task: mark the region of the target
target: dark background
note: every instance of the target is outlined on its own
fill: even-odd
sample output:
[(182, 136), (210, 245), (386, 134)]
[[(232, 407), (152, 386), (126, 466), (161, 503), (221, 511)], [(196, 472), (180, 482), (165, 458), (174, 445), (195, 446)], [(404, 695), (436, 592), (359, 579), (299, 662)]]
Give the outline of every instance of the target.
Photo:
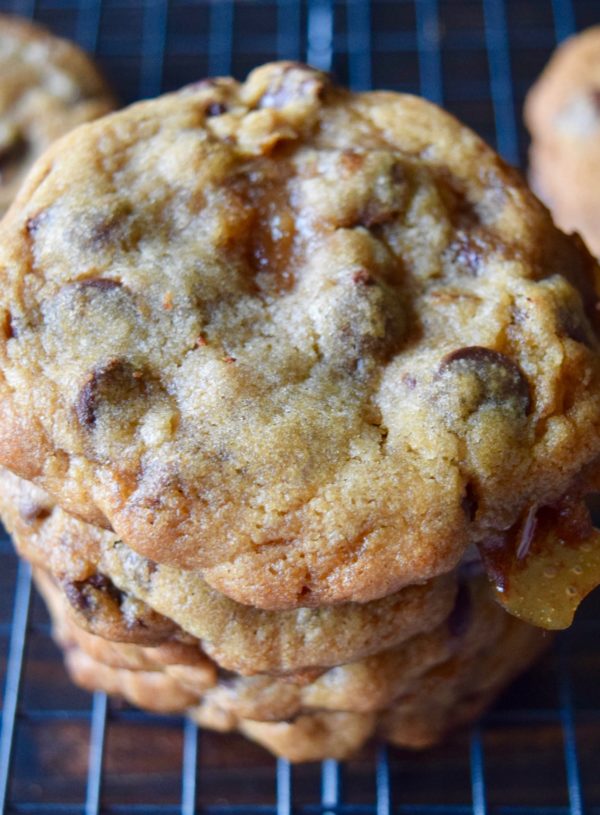
[[(15, 813), (115, 813), (151, 815), (202, 812), (211, 815), (319, 815), (576, 815), (600, 815), (600, 598), (587, 599), (572, 630), (559, 637), (556, 648), (508, 691), (478, 729), (457, 735), (440, 748), (420, 754), (369, 746), (357, 759), (342, 766), (334, 762), (293, 768), (240, 737), (200, 732), (177, 717), (149, 716), (98, 694), (92, 697), (69, 684), (57, 650), (50, 640), (47, 616), (40, 599), (31, 594), (28, 567), (18, 565), (6, 536), (0, 540), (0, 673), (4, 689), (0, 746), (0, 811)], [(580, 29), (600, 21), (600, 0), (382, 0), (308, 1), (157, 0), (0, 0), (0, 10), (35, 18), (94, 53), (124, 102), (157, 94), (210, 74), (233, 74), (241, 78), (255, 65), (276, 58), (304, 59), (334, 71), (338, 79), (358, 89), (372, 86), (420, 93), (447, 107), (498, 148), (507, 160), (525, 167), (527, 140), (521, 122), (522, 99), (558, 41)]]

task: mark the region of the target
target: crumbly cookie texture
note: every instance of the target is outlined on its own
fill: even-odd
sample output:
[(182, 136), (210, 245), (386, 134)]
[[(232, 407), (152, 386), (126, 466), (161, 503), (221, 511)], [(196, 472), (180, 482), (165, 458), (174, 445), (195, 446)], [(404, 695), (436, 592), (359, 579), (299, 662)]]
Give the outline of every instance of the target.
[(12, 201), (25, 175), (33, 163), (53, 141), (78, 125), (97, 118), (115, 109), (115, 101), (108, 87), (89, 58), (74, 44), (54, 36), (43, 28), (21, 19), (0, 15), (0, 214), (6, 210)]
[(299, 684), (270, 677), (245, 678), (218, 674), (198, 655), (196, 661), (178, 665), (179, 654), (164, 649), (109, 643), (77, 628), (65, 613), (64, 600), (49, 578), (37, 569), (35, 577), (52, 610), (55, 636), (65, 650), (66, 665), (74, 681), (90, 690), (103, 689), (151, 710), (186, 712), (205, 727), (220, 730), (236, 729), (278, 754), (297, 761), (350, 755), (377, 730), (398, 745), (421, 748), (439, 741), (451, 728), (476, 718), (512, 676), (529, 664), (551, 640), (538, 630), (510, 618), (492, 601), (489, 588), (482, 579), (470, 579), (463, 587), (463, 597), (446, 623), (428, 634), (419, 635), (399, 647), (354, 664), (339, 666), (310, 684)]
[(187, 636), (201, 641), (203, 649), (222, 667), (245, 674), (267, 673), (282, 674), (321, 670), (391, 648), (421, 632), (432, 630), (449, 616), (456, 596), (456, 575), (443, 575), (422, 585), (408, 587), (391, 596), (362, 605), (353, 603), (319, 609), (305, 608), (275, 612), (244, 606), (210, 588), (198, 574), (151, 562), (116, 540), (113, 534), (80, 521), (61, 510), (42, 490), (0, 467), (0, 514), (21, 556), (54, 575), (69, 602), (71, 614), (80, 626), (107, 639), (153, 645), (169, 640), (185, 641)]
[(109, 534), (104, 530), (87, 525), (59, 510), (49, 496), (37, 487), (0, 467), (0, 513), (2, 522), (11, 535), (17, 552), (34, 566), (45, 570), (54, 576), (68, 601), (71, 615), (77, 624), (96, 635), (112, 641), (136, 643), (142, 645), (156, 645), (167, 641), (192, 639), (171, 620), (156, 612), (140, 599), (118, 589), (109, 576), (100, 572), (98, 566), (102, 542)]
[(183, 569), (198, 570), (209, 585), (241, 602), (271, 609), (371, 600), (453, 569), (467, 547), (514, 525), (531, 505), (555, 500), (566, 491), (582, 468), (600, 455), (600, 358), (598, 354), (596, 264), (579, 244), (561, 234), (524, 184), (479, 138), (447, 114), (421, 99), (390, 93), (353, 94), (335, 87), (326, 75), (294, 63), (275, 63), (255, 70), (244, 84), (218, 78), (127, 109), (67, 135), (41, 158), (0, 229), (0, 462), (44, 487), (67, 509), (108, 528), (142, 556)]
[(91, 632), (80, 626), (77, 620), (73, 618), (69, 601), (52, 575), (39, 566), (34, 566), (33, 573), (36, 586), (46, 602), (53, 624), (53, 633), (58, 642), (66, 649), (76, 645), (90, 656), (111, 666), (137, 670), (148, 670), (167, 669), (170, 665), (182, 668), (194, 669), (196, 680), (196, 691), (201, 692), (217, 683), (217, 667), (202, 651), (197, 642), (183, 643), (166, 639), (161, 643), (149, 645), (142, 640), (138, 643), (112, 641)]
[(333, 668), (310, 682), (298, 681), (269, 676), (244, 677), (219, 670), (196, 649), (168, 646), (148, 647), (122, 643), (112, 643), (85, 631), (72, 622), (63, 596), (46, 574), (36, 569), (36, 581), (51, 609), (55, 636), (65, 650), (77, 648), (85, 652), (89, 657), (110, 667), (129, 670), (164, 671), (186, 689), (196, 694), (196, 704), (201, 700), (204, 708), (217, 711), (221, 717), (228, 716), (233, 724), (237, 718), (277, 721), (293, 718), (303, 712), (321, 709), (363, 712), (370, 712), (385, 709), (422, 675), (435, 666), (454, 657), (458, 651), (474, 651), (498, 639), (509, 618), (490, 602), (488, 589), (488, 606), (478, 618), (473, 618), (482, 605), (468, 599), (469, 610), (473, 611), (460, 633), (454, 630), (450, 619), (426, 634), (418, 635), (401, 645), (368, 658)]
[(596, 26), (570, 38), (560, 45), (527, 97), (525, 107), (525, 120), (531, 132), (532, 140), (530, 152), (530, 178), (533, 188), (547, 204), (559, 226), (569, 232), (579, 232), (596, 255), (600, 255), (600, 113), (600, 26)]

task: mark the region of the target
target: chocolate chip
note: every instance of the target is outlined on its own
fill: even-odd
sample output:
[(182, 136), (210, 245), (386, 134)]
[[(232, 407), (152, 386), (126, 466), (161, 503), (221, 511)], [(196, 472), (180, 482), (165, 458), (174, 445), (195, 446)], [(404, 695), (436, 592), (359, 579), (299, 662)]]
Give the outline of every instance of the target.
[(142, 378), (138, 376), (139, 372), (126, 360), (113, 358), (104, 365), (97, 368), (90, 373), (78, 396), (75, 406), (75, 411), (80, 425), (87, 429), (93, 429), (96, 423), (99, 408), (103, 401), (114, 403), (119, 403), (143, 394), (145, 388), (145, 384)]
[(68, 599), (72, 606), (76, 609), (83, 612), (88, 612), (97, 606), (97, 602), (94, 598), (94, 592), (99, 592), (119, 606), (121, 605), (124, 595), (112, 582), (109, 578), (100, 573), (95, 573), (86, 579), (81, 581), (70, 581), (63, 583), (63, 588)]
[(20, 321), (12, 315), (14, 314), (10, 314), (8, 330), (7, 334), (7, 338), (11, 338), (18, 339), (20, 334), (18, 326)]
[(96, 391), (97, 385), (102, 376), (102, 370), (92, 374), (86, 382), (81, 390), (76, 403), (76, 413), (80, 424), (85, 427), (89, 428), (94, 426), (96, 419), (96, 413), (95, 409), (96, 403)]
[(105, 594), (120, 605), (124, 596), (122, 591), (118, 589), (108, 577), (101, 573), (97, 573), (88, 578), (87, 582), (89, 585)]
[(458, 589), (455, 600), (454, 606), (447, 620), (448, 629), (451, 636), (457, 638), (464, 636), (468, 629), (471, 621), (472, 613), (472, 606), (470, 590), (467, 583), (460, 583)]
[(73, 607), (75, 609), (84, 613), (90, 610), (92, 603), (91, 599), (86, 589), (86, 585), (85, 581), (71, 581), (63, 583), (63, 589), (69, 602)]
[(103, 575), (98, 573), (91, 576), (87, 581), (88, 583), (96, 588), (105, 589), (108, 584), (108, 579)]
[(52, 510), (48, 507), (33, 501), (23, 501), (18, 505), (19, 514), (22, 520), (26, 523), (31, 523), (35, 521), (42, 521), (50, 516)]
[(0, 321), (2, 337), (6, 340), (8, 340), (16, 336), (14, 323), (12, 315), (10, 311), (7, 310), (3, 312), (1, 321)]
[(564, 335), (575, 341), (588, 347), (593, 347), (595, 343), (592, 337), (592, 333), (584, 320), (583, 316), (579, 310), (574, 310), (566, 308), (559, 315), (560, 332)]
[(467, 375), (477, 380), (479, 387), (478, 407), (483, 404), (499, 405), (509, 402), (515, 403), (524, 414), (528, 414), (531, 408), (531, 400), (529, 384), (525, 376), (517, 364), (504, 354), (488, 348), (477, 346), (471, 346), (458, 349), (446, 355), (439, 368), (438, 377)]

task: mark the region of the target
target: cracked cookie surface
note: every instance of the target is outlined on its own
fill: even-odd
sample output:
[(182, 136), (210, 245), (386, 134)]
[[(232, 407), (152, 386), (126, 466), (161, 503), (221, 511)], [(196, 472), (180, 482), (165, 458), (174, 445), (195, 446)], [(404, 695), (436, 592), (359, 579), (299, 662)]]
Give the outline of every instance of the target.
[(600, 453), (600, 359), (598, 355), (596, 265), (580, 245), (559, 233), (520, 179), (474, 134), (435, 106), (417, 98), (389, 93), (350, 94), (318, 72), (290, 62), (257, 68), (243, 85), (228, 79), (206, 81), (80, 128), (42, 157), (0, 230), (0, 462), (51, 492), (66, 509), (110, 529), (138, 554), (177, 569), (197, 570), (211, 587), (243, 603), (274, 610), (375, 599), (453, 569), (467, 548), (515, 524), (529, 505), (555, 501)]

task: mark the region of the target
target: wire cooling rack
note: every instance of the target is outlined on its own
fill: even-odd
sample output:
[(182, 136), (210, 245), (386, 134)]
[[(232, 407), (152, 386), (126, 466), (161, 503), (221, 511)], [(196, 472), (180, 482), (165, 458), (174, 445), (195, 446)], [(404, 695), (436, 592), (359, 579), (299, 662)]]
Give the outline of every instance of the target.
[[(0, 542), (0, 666), (5, 678), (0, 745), (0, 811), (9, 813), (84, 813), (248, 815), (589, 815), (600, 815), (600, 601), (590, 597), (581, 610), (576, 624), (538, 666), (518, 681), (477, 728), (457, 735), (440, 748), (420, 754), (371, 746), (345, 765), (332, 761), (293, 768), (239, 737), (201, 732), (178, 717), (150, 716), (113, 701), (75, 689), (67, 680), (58, 651), (50, 640), (47, 615), (39, 598), (32, 591), (28, 566), (17, 563), (6, 536)], [(38, 19), (95, 54), (125, 102), (159, 93), (207, 75), (233, 73), (241, 78), (254, 65), (275, 58), (304, 59), (335, 74), (354, 88), (381, 87), (420, 93), (450, 109), (494, 144), (511, 163), (525, 165), (526, 138), (519, 119), (524, 94), (557, 43), (574, 31), (600, 21), (600, 3), (563, 0), (309, 0), (214, 0), (0, 0), (0, 10)]]

